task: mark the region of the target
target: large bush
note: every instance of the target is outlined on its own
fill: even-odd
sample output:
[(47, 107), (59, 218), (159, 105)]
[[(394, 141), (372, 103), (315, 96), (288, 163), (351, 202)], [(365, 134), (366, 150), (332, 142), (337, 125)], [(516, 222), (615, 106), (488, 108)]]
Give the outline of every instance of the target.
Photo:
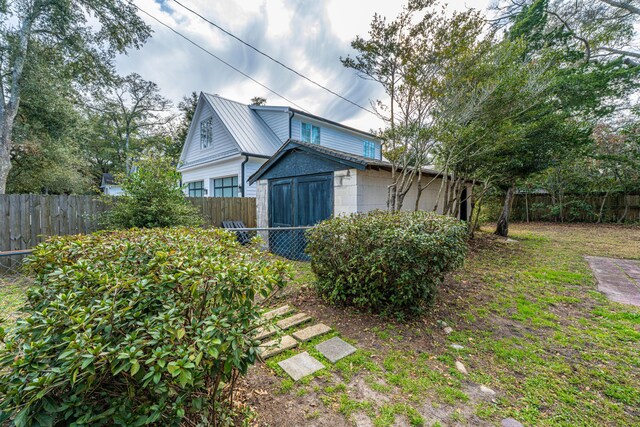
[(311, 255), (311, 266), (317, 277), (316, 285), (319, 292), (331, 302), (348, 304), (378, 312), (398, 314), (418, 314), (431, 301), (438, 286), (442, 281), (445, 273), (461, 265), (466, 252), (466, 226), (458, 220), (428, 212), (409, 212), (391, 213), (376, 211), (371, 213), (339, 217), (324, 221), (308, 232), (307, 252)]
[(129, 175), (119, 177), (124, 195), (116, 197), (106, 197), (105, 202), (112, 207), (101, 218), (103, 225), (107, 228), (129, 228), (133, 227), (144, 228), (180, 226), (195, 226), (203, 223), (199, 211), (186, 198), (180, 185), (180, 175), (169, 160), (161, 158), (152, 158), (135, 163), (135, 171)]
[(178, 425), (187, 421), (186, 425), (226, 425), (230, 420), (231, 392), (236, 378), (255, 362), (259, 343), (255, 338), (255, 329), (261, 320), (255, 300), (258, 295), (265, 296), (284, 284), (289, 274), (287, 265), (280, 261), (265, 261), (262, 252), (240, 246), (234, 234), (219, 230), (192, 230), (175, 228), (102, 232), (86, 236), (58, 237), (36, 247), (28, 267), (35, 275), (35, 285), (29, 292), (24, 315), (10, 331), (0, 352), (0, 421), (12, 416), (17, 426), (48, 425)]

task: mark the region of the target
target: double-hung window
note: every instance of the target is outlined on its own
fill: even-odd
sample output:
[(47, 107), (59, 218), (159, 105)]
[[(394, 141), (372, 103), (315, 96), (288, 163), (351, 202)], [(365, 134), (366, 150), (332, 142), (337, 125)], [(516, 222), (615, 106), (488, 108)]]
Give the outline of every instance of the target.
[(213, 193), (214, 197), (238, 197), (238, 176), (219, 178), (213, 179), (213, 186), (214, 190)]
[(320, 144), (320, 127), (303, 122), (301, 125), (301, 138), (303, 142), (307, 142), (315, 144)]
[(376, 156), (375, 143), (371, 141), (367, 140), (363, 141), (363, 156), (369, 158), (376, 158)]
[(212, 117), (208, 117), (210, 118), (205, 119), (200, 122), (200, 143), (201, 149), (205, 149), (211, 147), (213, 142), (213, 122)]
[(195, 181), (197, 182), (192, 182), (188, 183), (187, 188), (189, 197), (204, 197), (204, 181)]

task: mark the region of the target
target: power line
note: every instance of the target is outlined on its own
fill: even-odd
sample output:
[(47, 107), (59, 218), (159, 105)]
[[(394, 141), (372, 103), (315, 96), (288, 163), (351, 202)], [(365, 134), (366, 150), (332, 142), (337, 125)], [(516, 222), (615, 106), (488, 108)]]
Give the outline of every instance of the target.
[(275, 58), (259, 49), (208, 19), (199, 13), (183, 4), (178, 0), (172, 0), (185, 9), (208, 23), (246, 46), (295, 74), (304, 79), (343, 100), (355, 106), (376, 116), (378, 116), (374, 111), (362, 106), (338, 93), (315, 81), (283, 63)]
[(128, 2), (140, 11), (160, 24), (187, 41), (198, 48), (216, 59), (225, 65), (249, 79), (275, 95), (281, 98), (302, 110), (309, 113), (307, 110), (293, 101), (275, 91), (226, 61), (222, 59), (196, 42), (174, 29), (170, 26), (130, 1)]

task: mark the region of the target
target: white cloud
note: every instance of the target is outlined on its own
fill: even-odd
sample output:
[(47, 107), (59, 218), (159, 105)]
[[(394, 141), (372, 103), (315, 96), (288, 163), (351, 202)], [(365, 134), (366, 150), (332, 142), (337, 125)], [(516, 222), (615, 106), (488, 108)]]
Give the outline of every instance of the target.
[[(377, 84), (358, 78), (352, 70), (345, 69), (338, 59), (351, 53), (350, 42), (357, 35), (366, 36), (374, 12), (393, 19), (405, 2), (376, 0), (226, 0), (222, 2), (201, 0), (179, 0), (184, 4), (270, 55), (313, 79), (361, 105), (369, 107), (370, 101), (382, 95)], [(171, 0), (136, 0), (137, 5), (210, 51), (311, 112), (365, 130), (379, 127), (380, 123), (375, 117), (341, 100), (263, 57), (184, 9)], [(146, 16), (142, 15), (155, 32), (143, 48), (118, 58), (118, 71), (123, 74), (136, 72), (159, 85), (164, 95), (176, 103), (191, 91), (216, 93), (246, 103), (254, 96), (264, 96), (272, 105), (289, 105), (289, 103), (237, 73)], [(449, 10), (464, 10), (467, 6), (484, 9), (490, 0), (464, 1), (450, 1)]]

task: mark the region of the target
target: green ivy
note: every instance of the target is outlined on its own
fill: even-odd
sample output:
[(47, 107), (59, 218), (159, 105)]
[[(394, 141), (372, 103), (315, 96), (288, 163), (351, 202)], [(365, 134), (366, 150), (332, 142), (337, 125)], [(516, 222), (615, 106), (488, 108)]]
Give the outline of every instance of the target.
[(92, 235), (57, 237), (36, 247), (27, 267), (35, 277), (35, 285), (29, 292), (24, 316), (7, 333), (4, 348), (0, 350), (0, 423), (11, 418), (16, 426), (90, 425), (179, 425), (188, 421), (188, 425), (226, 425), (232, 422), (232, 393), (236, 381), (256, 360), (259, 342), (254, 337), (260, 322), (260, 310), (255, 301), (284, 286), (290, 275), (290, 268), (283, 261), (267, 260), (258, 249), (241, 247), (234, 234), (221, 230), (197, 230), (174, 228), (100, 232)]
[(403, 212), (391, 213), (376, 211), (372, 213), (338, 217), (323, 222), (307, 233), (309, 241), (307, 249), (312, 258), (311, 265), (317, 276), (316, 286), (319, 292), (333, 303), (349, 304), (375, 312), (399, 315), (418, 315), (432, 299), (446, 272), (450, 271), (462, 265), (466, 251), (467, 228), (463, 223), (453, 218), (439, 215), (429, 212)]

